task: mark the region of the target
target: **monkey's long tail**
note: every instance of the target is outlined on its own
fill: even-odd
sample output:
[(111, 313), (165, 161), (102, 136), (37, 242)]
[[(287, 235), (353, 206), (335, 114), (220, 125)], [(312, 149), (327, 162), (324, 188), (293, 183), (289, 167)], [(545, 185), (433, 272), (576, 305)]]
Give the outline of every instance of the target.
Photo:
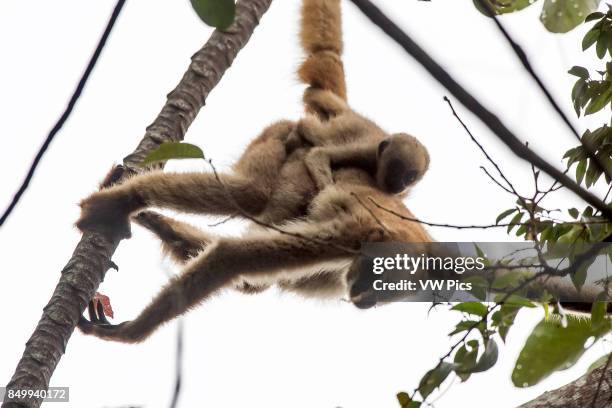
[(303, 0), (300, 38), (302, 46), (307, 56), (298, 71), (299, 79), (313, 88), (328, 90), (347, 101), (344, 71), (341, 56), (343, 47), (342, 40), (341, 13), (340, 0)]

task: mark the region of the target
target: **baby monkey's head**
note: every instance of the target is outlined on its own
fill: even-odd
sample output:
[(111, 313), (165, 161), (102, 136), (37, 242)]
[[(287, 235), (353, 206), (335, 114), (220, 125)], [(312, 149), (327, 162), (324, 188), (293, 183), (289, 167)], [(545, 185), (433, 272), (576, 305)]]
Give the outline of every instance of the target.
[(378, 185), (382, 190), (392, 194), (397, 194), (403, 192), (420, 180), (428, 169), (430, 159), (426, 148), (414, 137), (404, 133), (398, 133), (387, 137), (379, 143), (377, 153), (377, 159), (376, 180)]

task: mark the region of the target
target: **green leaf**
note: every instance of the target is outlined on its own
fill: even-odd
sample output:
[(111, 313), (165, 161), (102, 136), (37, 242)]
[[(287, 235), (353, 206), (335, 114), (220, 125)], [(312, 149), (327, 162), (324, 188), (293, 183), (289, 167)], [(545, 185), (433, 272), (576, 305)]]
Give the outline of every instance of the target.
[(516, 224), (520, 223), (523, 216), (524, 215), (520, 212), (519, 212), (512, 218), (507, 228), (507, 233), (510, 233), (512, 230), (516, 225)]
[(462, 282), (471, 283), (472, 289), (468, 292), (477, 299), (482, 301), (486, 300), (487, 294), (487, 289), (489, 285), (488, 281), (484, 277), (475, 275), (475, 276), (468, 277), (462, 280)]
[(587, 32), (583, 38), (582, 43), (582, 47), (583, 51), (584, 51), (594, 44), (598, 39), (601, 32), (598, 28), (593, 28)]
[(585, 115), (589, 115), (597, 112), (605, 107), (609, 103), (612, 96), (612, 84), (609, 84), (608, 88), (606, 89), (598, 95), (591, 99), (590, 103), (587, 106), (585, 110)]
[(586, 282), (587, 272), (589, 268), (595, 260), (595, 257), (592, 258), (581, 263), (579, 267), (575, 271), (570, 274), (570, 277), (576, 289), (580, 291), (585, 282)]
[(559, 33), (564, 33), (571, 30), (583, 22), (587, 15), (597, 10), (600, 0), (546, 0), (544, 4), (540, 19), (544, 25), (550, 32)]
[(606, 15), (602, 12), (595, 12), (590, 14), (586, 17), (585, 22), (589, 22), (594, 20), (601, 19), (601, 18)]
[(578, 164), (576, 168), (576, 180), (579, 185), (582, 181), (584, 177), (586, 171), (587, 161), (585, 160), (581, 160)]
[(592, 337), (597, 340), (610, 330), (610, 325), (606, 324), (596, 330), (592, 327), (590, 319), (568, 315), (566, 328), (562, 327), (560, 317), (554, 316), (547, 320), (543, 320), (536, 326), (527, 340), (519, 356), (512, 374), (512, 380), (515, 386), (524, 387), (535, 385), (555, 371), (567, 369), (573, 365), (582, 355), (586, 351), (585, 344), (587, 340)]
[(169, 142), (163, 142), (158, 148), (147, 155), (140, 165), (144, 167), (157, 162), (164, 162), (171, 159), (188, 159), (195, 158), (204, 159), (203, 151), (197, 146), (189, 143)]
[(400, 404), (401, 408), (418, 408), (421, 406), (421, 402), (413, 401), (408, 394), (409, 393), (403, 392), (399, 392), (396, 396)]
[(485, 347), (485, 351), (479, 359), (475, 366), (471, 371), (473, 373), (482, 372), (486, 371), (495, 365), (497, 361), (498, 357), (498, 347), (496, 343), (493, 339), (489, 339)]
[(426, 373), (421, 380), (419, 387), (419, 392), (423, 398), (427, 398), (435, 389), (439, 387), (442, 383), (448, 376), (453, 369), (455, 365), (445, 362), (441, 362), (438, 366), (431, 370)]
[(583, 67), (579, 66), (574, 66), (567, 72), (570, 74), (578, 77), (584, 79), (588, 79), (590, 75), (587, 69)]
[(495, 298), (495, 302), (502, 302), (503, 299), (503, 305), (519, 307), (535, 308), (537, 306), (533, 302), (521, 296), (515, 294), (509, 295), (506, 299), (506, 295), (499, 293)]
[(605, 56), (607, 52), (608, 46), (608, 37), (605, 33), (602, 35), (600, 35), (597, 41), (596, 48), (596, 53), (599, 59), (603, 59)]
[(473, 0), (473, 2), (478, 11), (479, 11), (486, 16), (490, 17), (490, 13), (486, 6), (484, 6), (479, 2), (484, 1), (489, 5), (489, 9), (494, 11), (495, 15), (510, 13), (521, 10), (536, 2), (529, 0), (507, 0), (503, 1), (493, 0)]
[(523, 277), (522, 273), (514, 271), (511, 271), (501, 274), (494, 279), (491, 288), (500, 290), (501, 289), (509, 290), (518, 286)]
[(230, 26), (234, 20), (235, 16), (235, 5), (234, 0), (190, 0), (193, 8), (201, 20), (208, 25), (217, 28), (224, 29)]
[(515, 208), (513, 208), (505, 211), (498, 215), (495, 222), (496, 225), (500, 223), (499, 222), (511, 214), (519, 210)]
[(453, 310), (462, 312), (482, 317), (487, 314), (488, 309), (485, 305), (479, 302), (464, 302), (456, 305), (450, 309)]
[(464, 331), (469, 330), (473, 328), (479, 328), (477, 327), (483, 323), (479, 321), (469, 320), (463, 320), (457, 324), (455, 329), (450, 333), (449, 332), (449, 336), (460, 333)]
[(576, 208), (572, 208), (568, 210), (569, 215), (573, 218), (576, 219), (580, 216), (579, 212)]
[(471, 340), (468, 344), (460, 347), (457, 351), (454, 358), (455, 372), (463, 382), (467, 381), (471, 375), (471, 371), (476, 364), (478, 354), (479, 344), (477, 340)]
[(496, 312), (496, 317), (494, 320), (498, 328), (498, 332), (505, 343), (508, 332), (514, 323), (515, 318), (519, 311), (521, 307), (505, 304), (503, 304), (500, 309), (500, 310)]
[(602, 174), (602, 172), (599, 167), (597, 162), (590, 158), (588, 160), (588, 168), (585, 177), (585, 184), (587, 188), (588, 188), (595, 184)]

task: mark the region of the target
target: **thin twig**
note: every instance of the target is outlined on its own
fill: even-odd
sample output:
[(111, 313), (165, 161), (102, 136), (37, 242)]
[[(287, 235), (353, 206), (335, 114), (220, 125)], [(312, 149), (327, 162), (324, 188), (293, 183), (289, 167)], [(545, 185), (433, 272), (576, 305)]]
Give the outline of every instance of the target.
[(527, 162), (535, 164), (539, 168), (597, 209), (601, 210), (603, 215), (612, 220), (612, 208), (606, 205), (603, 201), (568, 177), (522, 143), (503, 123), (500, 119), (484, 106), (458, 83), (433, 59), (377, 7), (368, 0), (351, 0), (370, 20), (400, 45), (403, 49), (420, 63), (428, 72), (468, 109), (483, 121), (486, 126), (516, 155)]
[[(438, 223), (425, 221), (421, 219), (406, 216), (386, 207), (385, 207), (374, 200), (370, 197), (367, 198), (378, 208), (391, 214), (405, 221), (414, 222), (433, 227), (439, 227), (457, 229), (484, 229), (506, 227), (512, 225), (516, 226), (531, 225), (531, 222), (517, 223), (482, 224), (480, 225), (460, 225), (444, 223)], [(605, 225), (612, 223), (609, 221), (570, 221), (563, 223), (569, 225), (583, 225), (600, 224)]]
[[(504, 174), (499, 166), (492, 158), (487, 152), (484, 148), (474, 136), (470, 130), (457, 113), (448, 97), (444, 96), (444, 100), (449, 106), (451, 110), (453, 115), (461, 125), (469, 136), (472, 141), (474, 142), (484, 155), (489, 162), (493, 165), (499, 174), (509, 187), (511, 191), (510, 192), (516, 196), (521, 198), (517, 191), (509, 180)], [(500, 187), (502, 187), (500, 183)]]
[(235, 218), (239, 214), (233, 214), (229, 216), (228, 216), (217, 222), (216, 223), (208, 224), (208, 227), (216, 227), (221, 225)]
[(514, 192), (509, 189), (501, 184), (498, 180), (493, 177), (484, 166), (480, 166), (480, 169), (483, 170), (486, 175), (496, 184), (505, 191), (509, 193), (514, 195)]
[(56, 123), (49, 132), (44, 142), (37, 153), (21, 185), (15, 194), (9, 205), (0, 218), (0, 227), (2, 226), (15, 208), (23, 194), (24, 194), (30, 183), (39, 164), (52, 141), (68, 119), (84, 89), (89, 78), (98, 60), (125, 3), (125, 0), (118, 0), (92, 56), (91, 57), (84, 72), (77, 85), (64, 111)]
[(394, 235), (382, 222), (374, 213), (369, 207), (365, 205), (358, 195), (353, 192), (349, 193), (354, 197), (359, 204), (366, 210), (382, 229), (391, 237), (395, 236)]
[(596, 156), (594, 151), (589, 144), (583, 142), (580, 135), (567, 116), (560, 107), (537, 73), (535, 71), (522, 47), (515, 41), (495, 14), (494, 10), (488, 2), (483, 0), (478, 0), (480, 4), (488, 10), (490, 15), (497, 27), (509, 44), (525, 69), (536, 83), (550, 104), (571, 132), (584, 148), (590, 158), (594, 161), (601, 171), (609, 177), (607, 178), (612, 178), (612, 174), (600, 158)]

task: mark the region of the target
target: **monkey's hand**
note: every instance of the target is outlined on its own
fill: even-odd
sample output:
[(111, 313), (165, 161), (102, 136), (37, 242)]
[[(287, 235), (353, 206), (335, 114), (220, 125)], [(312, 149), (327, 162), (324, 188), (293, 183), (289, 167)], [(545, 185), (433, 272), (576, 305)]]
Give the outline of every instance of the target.
[(309, 151), (304, 160), (311, 177), (317, 186), (318, 190), (322, 190), (328, 186), (333, 184), (334, 182), (332, 174), (330, 157), (326, 152), (324, 148), (314, 148)]
[(116, 325), (110, 323), (106, 317), (108, 311), (102, 301), (96, 301), (97, 293), (88, 306), (89, 320), (82, 316), (79, 318), (78, 327), (82, 333), (95, 336), (102, 339), (106, 340), (124, 342), (135, 342), (126, 337), (127, 328), (129, 327), (129, 321)]
[(364, 256), (360, 256), (352, 264), (346, 277), (349, 290), (349, 299), (355, 306), (361, 309), (365, 309), (370, 308), (376, 305), (378, 300), (376, 291), (373, 290), (373, 283), (378, 277), (372, 271), (372, 260)]
[(82, 201), (80, 204), (82, 210), (80, 218), (75, 225), (82, 231), (97, 231), (121, 239), (131, 237), (131, 232), (129, 218), (130, 213), (142, 206), (144, 204), (140, 200), (122, 192), (121, 186), (96, 192)]

